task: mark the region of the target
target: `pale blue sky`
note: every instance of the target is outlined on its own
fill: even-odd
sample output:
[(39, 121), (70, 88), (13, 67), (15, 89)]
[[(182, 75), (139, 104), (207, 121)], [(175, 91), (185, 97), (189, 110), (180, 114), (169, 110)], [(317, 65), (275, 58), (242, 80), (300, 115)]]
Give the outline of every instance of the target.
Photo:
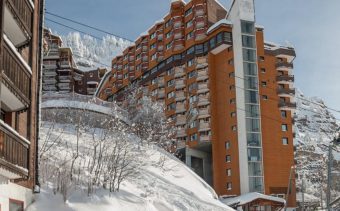
[[(318, 96), (324, 99), (328, 106), (340, 109), (340, 0), (255, 0), (256, 4), (256, 12), (257, 24), (261, 25), (265, 27), (265, 40), (283, 44), (288, 41), (295, 46), (297, 57), (294, 62), (295, 67), (294, 72), (296, 80), (296, 87), (300, 89), (308, 96)], [(46, 0), (46, 10), (69, 18), (74, 19), (133, 40), (141, 33), (146, 30), (157, 20), (163, 17), (169, 9), (170, 0)], [(47, 15), (47, 17), (78, 28), (99, 36), (104, 35), (66, 22)], [(60, 33), (67, 33), (69, 30), (48, 22), (45, 23)], [(221, 3), (227, 7), (230, 5), (230, 0), (220, 0)]]

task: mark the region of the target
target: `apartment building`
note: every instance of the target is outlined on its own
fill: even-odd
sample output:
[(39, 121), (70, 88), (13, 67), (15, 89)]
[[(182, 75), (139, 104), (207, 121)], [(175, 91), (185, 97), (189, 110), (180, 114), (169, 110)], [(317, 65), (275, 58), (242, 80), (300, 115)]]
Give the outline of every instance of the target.
[(150, 95), (157, 101), (164, 103), (166, 116), (172, 119), (177, 128), (177, 148), (182, 154), (182, 160), (211, 185), (219, 195), (232, 196), (255, 192), (284, 197), (290, 207), (295, 207), (295, 185), (293, 135), (293, 115), (296, 105), (294, 101), (295, 91), (293, 87), (294, 77), (292, 73), (295, 52), (293, 48), (270, 43), (264, 41), (264, 28), (255, 23), (254, 0), (234, 0), (228, 12), (217, 0), (192, 0), (186, 3), (180, 0), (173, 0), (171, 4), (170, 12), (161, 20), (157, 22), (137, 39), (134, 44), (126, 49), (123, 54), (113, 59), (111, 72), (105, 75), (96, 94), (100, 99), (123, 101), (132, 85), (142, 87), (142, 94)]
[(98, 68), (93, 70), (85, 71), (77, 67), (73, 55), (72, 49), (67, 47), (62, 47), (62, 40), (60, 36), (55, 35), (48, 29), (44, 29), (44, 45), (43, 68), (42, 88), (44, 93), (48, 92), (69, 93), (74, 92), (79, 94), (88, 95), (92, 95), (94, 94), (101, 79), (104, 75), (107, 70), (104, 68)]
[(42, 23), (42, 19), (41, 12), (43, 8), (43, 1), (35, 0), (0, 0), (0, 6), (1, 15), (0, 18), (0, 44), (1, 48), (0, 53), (0, 106), (1, 110), (0, 121), (0, 210), (6, 211), (11, 210), (23, 210), (33, 201), (33, 192), (34, 188), (37, 183), (37, 164), (36, 159), (37, 155), (38, 123), (38, 109), (40, 70), (40, 49), (42, 37), (42, 33), (39, 29)]

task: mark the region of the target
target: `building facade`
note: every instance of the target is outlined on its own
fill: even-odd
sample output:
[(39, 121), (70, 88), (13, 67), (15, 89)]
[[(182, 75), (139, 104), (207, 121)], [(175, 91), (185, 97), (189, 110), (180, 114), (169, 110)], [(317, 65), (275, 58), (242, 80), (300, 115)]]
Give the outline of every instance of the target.
[(0, 106), (1, 110), (0, 121), (0, 210), (23, 210), (33, 201), (33, 190), (37, 183), (37, 159), (38, 119), (39, 109), (38, 111), (40, 75), (41, 71), (40, 62), (42, 33), (41, 29), (42, 21), (43, 1), (35, 0), (0, 0), (0, 7), (1, 14), (0, 19), (0, 44), (1, 48), (0, 53)]
[(60, 36), (54, 35), (49, 29), (44, 29), (44, 45), (43, 68), (42, 89), (44, 93), (48, 92), (69, 93), (74, 92), (79, 94), (88, 95), (92, 95), (94, 94), (101, 79), (104, 75), (107, 70), (104, 68), (99, 68), (92, 70), (88, 71), (84, 71), (77, 67), (73, 55), (72, 49), (67, 47), (62, 47), (62, 40)]
[(177, 128), (177, 141), (178, 149), (182, 154), (183, 161), (212, 186), (219, 195), (235, 196), (253, 192), (257, 192), (287, 198), (290, 208), (296, 205), (295, 187), (293, 135), (293, 115), (296, 105), (294, 101), (295, 91), (293, 87), (294, 77), (292, 73), (295, 52), (293, 48), (264, 42), (264, 28), (255, 24), (255, 12), (253, 0), (234, 0), (229, 12), (215, 0), (192, 0), (186, 3), (180, 0), (173, 0), (171, 4), (170, 12), (136, 40), (134, 45), (129, 47), (112, 61), (112, 71), (105, 76), (96, 95), (102, 99), (123, 101), (132, 85), (142, 87), (142, 93), (152, 96), (156, 100), (165, 104), (165, 115), (172, 119)]

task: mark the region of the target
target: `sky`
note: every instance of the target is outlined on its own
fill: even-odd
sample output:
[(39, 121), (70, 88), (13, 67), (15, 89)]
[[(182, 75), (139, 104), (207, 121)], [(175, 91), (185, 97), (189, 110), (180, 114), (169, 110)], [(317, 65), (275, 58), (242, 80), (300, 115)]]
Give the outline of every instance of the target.
[[(255, 0), (256, 8), (256, 23), (265, 27), (265, 40), (281, 44), (289, 43), (295, 47), (297, 56), (294, 63), (295, 87), (299, 89), (307, 96), (317, 96), (323, 99), (328, 106), (340, 111), (340, 0)], [(46, 11), (54, 13), (110, 32), (129, 39), (134, 40), (143, 32), (147, 30), (157, 20), (161, 19), (169, 11), (169, 7), (171, 0), (46, 0)], [(46, 14), (47, 18), (66, 24), (100, 37), (104, 35), (95, 31), (90, 30), (56, 18)], [(72, 30), (66, 29), (50, 22), (46, 20), (46, 25), (59, 33), (64, 34)], [(219, 0), (225, 7), (229, 8), (231, 0)], [(340, 114), (335, 115), (340, 119)]]

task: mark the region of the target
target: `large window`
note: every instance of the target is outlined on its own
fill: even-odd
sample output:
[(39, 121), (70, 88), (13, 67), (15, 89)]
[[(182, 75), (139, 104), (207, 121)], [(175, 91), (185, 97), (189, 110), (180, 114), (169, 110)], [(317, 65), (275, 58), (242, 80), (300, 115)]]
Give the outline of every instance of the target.
[(255, 30), (254, 23), (252, 22), (242, 21), (241, 24), (241, 32), (244, 34), (251, 34), (251, 35), (255, 34)]
[(261, 149), (259, 148), (248, 148), (248, 161), (255, 162), (261, 162), (262, 159), (260, 158), (262, 157), (261, 154)]
[(252, 49), (243, 49), (243, 57), (244, 61), (256, 62), (256, 50)]
[(250, 192), (263, 192), (263, 181), (262, 177), (250, 177), (249, 180), (249, 184)]
[(249, 162), (248, 167), (249, 165), (249, 176), (262, 176), (262, 166), (260, 162)]
[(24, 211), (24, 202), (10, 199), (9, 202), (9, 210), (12, 211)]
[(246, 123), (247, 131), (252, 132), (260, 132), (260, 120), (258, 119), (246, 119)]
[(242, 35), (242, 43), (243, 47), (254, 48), (256, 47), (255, 41), (255, 37), (254, 36)]
[(247, 142), (248, 146), (257, 147), (261, 146), (261, 141), (260, 134), (258, 133), (247, 133)]
[(250, 91), (246, 90), (245, 93), (245, 103), (249, 103), (258, 104), (258, 92), (256, 91)]
[(258, 81), (257, 77), (252, 77), (246, 76), (245, 79), (245, 87), (246, 89), (250, 89), (257, 90), (258, 88)]
[(256, 63), (252, 63), (244, 62), (244, 74), (247, 75), (257, 76), (257, 70)]
[(259, 106), (257, 105), (247, 104), (245, 108), (246, 108), (246, 117), (252, 117), (250, 118), (254, 117), (257, 118), (255, 117), (259, 117)]

